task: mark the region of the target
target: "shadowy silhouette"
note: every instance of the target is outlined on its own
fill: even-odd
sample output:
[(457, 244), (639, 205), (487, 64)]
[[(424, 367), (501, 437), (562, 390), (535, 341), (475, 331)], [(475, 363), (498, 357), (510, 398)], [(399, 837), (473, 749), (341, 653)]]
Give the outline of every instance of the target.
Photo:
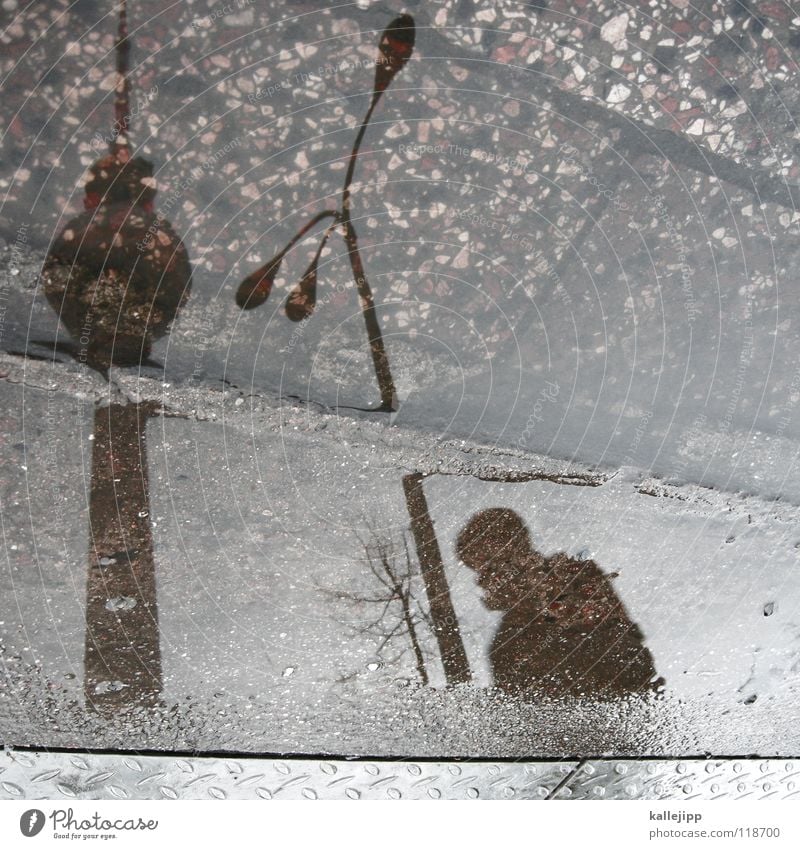
[(127, 31), (126, 0), (120, 3), (115, 106), (116, 119), (109, 137), (109, 152), (91, 167), (84, 198), (85, 211), (70, 221), (53, 242), (40, 276), (47, 299), (77, 344), (56, 346), (105, 375), (109, 367), (148, 364), (152, 341), (164, 335), (190, 290), (192, 272), (186, 249), (168, 222), (153, 210), (156, 188), (152, 164), (140, 157), (132, 157), (128, 142), (130, 121), (128, 67), (130, 46)]
[[(114, 123), (109, 139), (109, 153), (93, 164), (85, 190), (85, 212), (70, 221), (53, 243), (41, 273), (45, 295), (76, 343), (69, 346), (55, 345), (107, 377), (110, 366), (148, 365), (152, 341), (164, 335), (189, 293), (192, 273), (187, 251), (169, 223), (153, 211), (156, 190), (152, 164), (131, 154), (128, 141), (130, 121), (128, 69), (130, 51), (125, 0), (119, 2)], [(86, 596), (86, 635), (84, 688), (87, 704), (101, 712), (112, 713), (125, 706), (156, 706), (160, 701), (162, 678), (145, 435), (147, 420), (161, 412), (160, 405), (145, 401), (140, 403), (113, 403), (95, 408), (90, 499), (90, 552)]]
[(487, 608), (505, 613), (490, 650), (495, 686), (512, 694), (534, 693), (555, 696), (617, 696), (654, 691), (664, 683), (656, 677), (652, 656), (643, 643), (643, 635), (618, 598), (608, 577), (593, 560), (578, 561), (560, 552), (547, 559), (533, 548), (527, 527), (515, 511), (503, 508), (491, 508), (475, 514), (457, 537), (457, 553), (462, 562), (475, 571)]
[(402, 14), (391, 21), (380, 36), (372, 95), (369, 106), (360, 126), (348, 160), (340, 209), (322, 211), (305, 224), (278, 254), (244, 279), (237, 289), (236, 302), (241, 309), (249, 310), (262, 305), (269, 296), (284, 257), (313, 227), (326, 218), (334, 219), (322, 235), (317, 251), (301, 279), (289, 294), (285, 307), (286, 316), (295, 323), (308, 320), (316, 308), (318, 263), (327, 240), (337, 227), (342, 230), (365, 324), (381, 399), (380, 406), (363, 410), (369, 412), (395, 412), (399, 403), (376, 311), (373, 294), (365, 273), (358, 245), (358, 239), (351, 217), (351, 186), (362, 141), (375, 109), (383, 94), (411, 58), (415, 42), (415, 24), (411, 15)]
[(91, 535), (86, 595), (86, 623), (84, 688), (87, 704), (100, 713), (114, 713), (124, 706), (151, 707), (159, 704), (162, 687), (162, 678), (153, 539), (150, 515), (149, 479), (145, 434), (148, 419), (161, 411), (158, 404), (143, 402), (138, 404), (112, 404), (95, 410), (92, 450), (92, 470), (89, 507)]

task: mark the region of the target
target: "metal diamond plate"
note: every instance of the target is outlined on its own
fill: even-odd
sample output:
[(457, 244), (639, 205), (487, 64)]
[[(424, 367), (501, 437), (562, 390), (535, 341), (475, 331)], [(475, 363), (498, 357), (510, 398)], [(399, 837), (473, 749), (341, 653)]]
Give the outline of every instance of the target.
[(800, 798), (800, 762), (780, 759), (740, 759), (726, 760), (590, 761), (583, 763), (555, 793), (554, 799), (644, 799), (651, 800), (668, 799), (699, 800), (770, 799), (779, 800)]
[(482, 762), (352, 761), (330, 760), (184, 757), (125, 754), (77, 754), (7, 750), (0, 752), (0, 799), (329, 799), (547, 799), (579, 764), (575, 761), (524, 763)]

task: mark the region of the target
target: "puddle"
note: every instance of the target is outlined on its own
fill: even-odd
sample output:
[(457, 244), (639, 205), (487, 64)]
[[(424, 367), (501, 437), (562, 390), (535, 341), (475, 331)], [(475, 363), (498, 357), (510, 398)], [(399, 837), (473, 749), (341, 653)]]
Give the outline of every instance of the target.
[(251, 4), (207, 12), (150, 0), (101, 12), (92, 2), (19, 12), (5, 3), (6, 137), (0, 172), (0, 234), (8, 245), (0, 262), (4, 474), (0, 483), (8, 547), (0, 584), (0, 652), (7, 686), (0, 696), (0, 736), (11, 743), (71, 747), (119, 746), (415, 756), (778, 753), (795, 749), (798, 629), (796, 444), (795, 289), (800, 167), (789, 123), (797, 90), (794, 22), (771, 3), (755, 15), (713, 18), (665, 2), (661, 20), (588, 8), (567, 23), (555, 5), (407, 4), (412, 14), (289, 3), (271, 18)]
[[(37, 504), (28, 532), (20, 521), (4, 587), (19, 609), (3, 608), (3, 661), (8, 686), (2, 706), (5, 737), (87, 747), (114, 734), (131, 745), (170, 746), (176, 735), (188, 746), (262, 750), (409, 754), (422, 746), (460, 756), (580, 751), (677, 754), (711, 745), (732, 754), (744, 744), (780, 750), (770, 727), (792, 748), (796, 654), (793, 508), (755, 501), (726, 505), (723, 493), (681, 500), (646, 494), (636, 482), (614, 479), (593, 487), (544, 479), (508, 483), (456, 475), (399, 474), (367, 443), (324, 437), (314, 428), (258, 433), (240, 423), (164, 416), (144, 402), (101, 406), (52, 402), (62, 415), (37, 430), (30, 425), (48, 394), (5, 385), (9, 408), (29, 411), (9, 429), (25, 431), (30, 498), (18, 510)], [(6, 481), (2, 502), (13, 504), (21, 470)], [(753, 710), (765, 721), (749, 727)]]

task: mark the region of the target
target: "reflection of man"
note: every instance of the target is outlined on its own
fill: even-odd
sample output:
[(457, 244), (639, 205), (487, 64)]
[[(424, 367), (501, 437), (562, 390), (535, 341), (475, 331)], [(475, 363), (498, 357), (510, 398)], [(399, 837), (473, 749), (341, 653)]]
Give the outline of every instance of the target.
[(608, 579), (594, 561), (577, 561), (560, 552), (549, 559), (534, 551), (526, 525), (513, 510), (492, 507), (473, 516), (457, 539), (457, 553), (461, 560), (476, 573), (488, 609), (506, 611), (490, 650), (496, 687), (512, 693), (535, 692), (551, 695), (615, 695), (652, 691), (664, 681), (657, 679), (652, 659), (637, 625), (632, 622)]

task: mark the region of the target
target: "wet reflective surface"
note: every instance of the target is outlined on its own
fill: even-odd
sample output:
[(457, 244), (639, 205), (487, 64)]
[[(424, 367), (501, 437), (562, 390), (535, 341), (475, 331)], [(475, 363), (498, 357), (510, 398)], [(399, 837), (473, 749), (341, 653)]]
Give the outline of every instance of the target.
[(458, 558), (476, 573), (487, 609), (504, 612), (489, 652), (494, 685), (505, 691), (518, 694), (542, 692), (555, 695), (627, 694), (656, 689), (657, 682), (651, 655), (643, 644), (642, 634), (629, 617), (608, 579), (593, 560), (571, 558), (561, 552), (547, 559), (532, 548), (528, 530), (516, 512), (502, 508), (490, 508), (472, 517), (457, 539)]
[(666, 2), (649, 11), (613, 5), (412, 3), (406, 11), (368, 3), (335, 10), (302, 1), (271, 10), (245, 0), (225, 10), (151, 3), (7, 6), (1, 228), (3, 239), (1, 353), (4, 563), (0, 578), (0, 742), (40, 746), (396, 756), (543, 757), (603, 755), (791, 754), (796, 751), (799, 622), (796, 331), (798, 304), (791, 272), (798, 242), (796, 20), (773, 4), (752, 4), (745, 15)]

